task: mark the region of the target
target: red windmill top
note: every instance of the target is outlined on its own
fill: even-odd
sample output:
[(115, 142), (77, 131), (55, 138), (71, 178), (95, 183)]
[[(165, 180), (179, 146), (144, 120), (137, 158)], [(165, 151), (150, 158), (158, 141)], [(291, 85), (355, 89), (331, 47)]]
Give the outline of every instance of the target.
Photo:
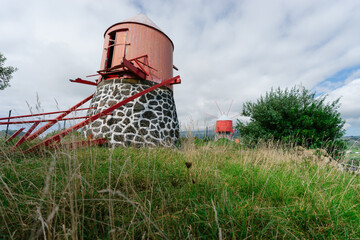
[(233, 127), (233, 123), (231, 119), (226, 115), (222, 115), (217, 119), (216, 124), (216, 133), (225, 134), (232, 134), (234, 131), (232, 125)]
[(221, 111), (217, 103), (215, 102), (218, 109), (220, 113), (220, 115), (219, 117), (213, 116), (209, 114), (211, 116), (217, 119), (216, 122), (215, 134), (215, 138), (226, 138), (230, 139), (232, 136), (234, 132), (233, 127), (233, 123), (232, 118), (236, 117), (235, 116), (231, 117), (228, 116), (232, 106), (233, 101), (232, 101), (228, 110), (227, 113)]
[[(173, 64), (173, 57), (174, 45), (170, 38), (154, 23), (146, 15), (140, 14), (134, 17), (115, 24), (111, 26), (105, 31), (104, 38), (104, 46), (100, 68), (99, 72), (104, 80), (122, 77), (134, 77), (158, 83), (165, 79), (173, 78), (173, 69), (178, 70)], [(171, 90), (173, 86), (168, 86)]]

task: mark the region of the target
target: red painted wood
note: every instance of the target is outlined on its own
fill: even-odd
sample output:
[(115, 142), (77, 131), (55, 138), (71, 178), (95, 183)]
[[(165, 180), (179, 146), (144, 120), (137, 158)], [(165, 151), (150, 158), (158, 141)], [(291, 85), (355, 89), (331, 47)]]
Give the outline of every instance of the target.
[(31, 151), (41, 146), (48, 146), (54, 142), (59, 141), (65, 136), (70, 133), (75, 131), (84, 126), (109, 113), (110, 113), (121, 106), (139, 97), (160, 87), (165, 86), (172, 84), (177, 84), (181, 82), (180, 76), (176, 76), (146, 89), (145, 90), (133, 95), (133, 96), (127, 98), (108, 108), (103, 111), (96, 114), (77, 124), (60, 133), (53, 136), (47, 139), (31, 148), (26, 151), (27, 152)]
[(52, 121), (48, 123), (41, 128), (36, 132), (29, 136), (26, 140), (29, 141), (33, 140), (35, 138), (48, 129), (58, 122), (58, 121), (62, 119), (67, 115), (72, 112), (79, 107), (90, 100), (93, 96), (95, 94), (91, 94), (91, 95), (78, 103), (69, 109), (65, 111), (60, 115)]
[[(54, 112), (50, 112), (34, 114), (24, 115), (14, 116), (10, 117), (0, 118), (0, 120), (4, 120), (20, 118), (32, 117), (39, 116), (55, 114), (67, 112), (65, 111), (56, 111)], [(74, 111), (78, 111), (85, 110), (94, 109), (94, 107), (90, 107), (92, 108), (84, 108), (72, 110)]]
[(25, 128), (20, 128), (20, 129), (16, 131), (13, 135), (8, 138), (5, 142), (8, 142), (13, 139), (22, 132)]
[(74, 80), (70, 79), (70, 82), (80, 83), (84, 84), (97, 86), (97, 83), (86, 80), (80, 79), (82, 78), (78, 78)]
[(13, 151), (21, 144), (23, 143), (30, 134), (39, 124), (38, 122), (36, 123), (34, 123), (29, 129), (19, 140), (11, 149), (10, 151), (12, 152)]

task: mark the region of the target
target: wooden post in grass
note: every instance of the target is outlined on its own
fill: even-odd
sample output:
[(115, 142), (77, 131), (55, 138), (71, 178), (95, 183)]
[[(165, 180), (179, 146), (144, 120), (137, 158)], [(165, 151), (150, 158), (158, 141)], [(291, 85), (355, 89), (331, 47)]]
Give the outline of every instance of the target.
[[(8, 132), (9, 124), (7, 124), (5, 135), (5, 140), (7, 138)], [(9, 116), (8, 123), (10, 120), (12, 110), (9, 110)]]

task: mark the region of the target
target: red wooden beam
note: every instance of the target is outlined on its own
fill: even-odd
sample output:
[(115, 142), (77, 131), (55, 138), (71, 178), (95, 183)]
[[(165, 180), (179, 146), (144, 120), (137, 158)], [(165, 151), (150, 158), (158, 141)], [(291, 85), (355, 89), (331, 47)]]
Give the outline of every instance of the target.
[(5, 142), (6, 143), (13, 139), (22, 132), (25, 128), (20, 128), (20, 129), (16, 131), (13, 135), (8, 138)]
[(146, 75), (148, 76), (149, 74), (141, 65), (139, 61), (136, 59), (134, 60), (135, 62)]
[(146, 58), (149, 56), (146, 54), (144, 55), (143, 55), (127, 60), (130, 61), (137, 60), (141, 58)]
[(71, 82), (80, 83), (84, 84), (97, 86), (97, 83), (86, 80), (80, 79), (82, 78), (78, 78), (74, 80), (70, 79), (69, 81)]
[(0, 122), (0, 125), (13, 124), (25, 124), (38, 122), (41, 123), (46, 122), (59, 121), (74, 120), (88, 118), (88, 116), (79, 116), (81, 117), (64, 118), (59, 120), (51, 119), (36, 120), (22, 121), (6, 122)]
[(129, 61), (124, 57), (123, 60), (122, 64), (132, 72), (140, 78), (142, 79), (146, 79), (146, 75), (143, 71), (136, 67)]
[(33, 124), (29, 129), (19, 140), (11, 149), (10, 151), (12, 152), (13, 151), (21, 144), (23, 143), (30, 134), (39, 124), (38, 122), (37, 122)]
[(67, 115), (82, 105), (87, 102), (92, 98), (94, 94), (91, 94), (91, 95), (78, 103), (69, 109), (65, 111), (51, 122), (48, 123), (42, 127), (36, 132), (29, 136), (26, 140), (29, 141), (33, 140), (35, 138), (48, 129), (54, 125), (58, 121), (62, 119)]
[(110, 107), (103, 111), (96, 114), (77, 124), (60, 133), (53, 136), (25, 151), (29, 152), (41, 146), (48, 146), (54, 142), (56, 141), (60, 141), (63, 137), (70, 133), (75, 131), (84, 126), (109, 113), (110, 113), (121, 106), (139, 97), (160, 87), (172, 84), (181, 83), (180, 76), (176, 76), (176, 77), (171, 78), (153, 86), (146, 89), (125, 99)]
[[(53, 112), (42, 113), (34, 114), (24, 115), (14, 116), (10, 117), (0, 118), (0, 120), (4, 120), (20, 118), (33, 117), (37, 116), (48, 115), (62, 113), (67, 112), (65, 111), (57, 111)], [(84, 110), (95, 109), (95, 107), (91, 107), (87, 108), (76, 109), (73, 111), (79, 111)]]
[(147, 54), (145, 59), (147, 63), (143, 62), (139, 60), (141, 58), (135, 58), (128, 61), (139, 61), (137, 62), (141, 63), (146, 66), (150, 69), (157, 71), (158, 71), (158, 70), (150, 66), (148, 63)]
[(90, 75), (85, 76), (87, 77), (91, 77), (98, 76), (101, 74), (94, 74)]
[[(0, 122), (0, 125), (13, 124), (25, 124), (38, 122), (41, 123), (46, 122), (59, 121), (74, 120), (87, 118), (90, 116), (81, 116), (79, 117), (65, 118), (59, 119), (61, 120), (50, 119), (36, 120), (22, 121), (6, 122)], [(108, 115), (112, 113), (107, 114)]]
[[(113, 67), (97, 71), (100, 75), (105, 76), (109, 76), (109, 74), (113, 73), (117, 73), (122, 70), (120, 69), (126, 67), (128, 70), (132, 72), (137, 76), (142, 79), (146, 79), (146, 75), (150, 75), (149, 74), (140, 63), (141, 63), (148, 67), (149, 68), (156, 70), (148, 65), (140, 61), (139, 59), (143, 58), (147, 59), (147, 55), (144, 55), (128, 60), (124, 57), (122, 63)], [(139, 68), (135, 66), (132, 62), (133, 60), (139, 67)], [(116, 71), (113, 70), (118, 70)]]
[(116, 65), (112, 67), (97, 71), (100, 75), (103, 73), (109, 72), (113, 70), (120, 69), (118, 68), (123, 68), (123, 65), (121, 64), (117, 65)]
[(137, 59), (137, 61), (141, 63), (151, 69), (155, 71), (159, 71), (158, 70), (152, 67), (148, 64), (141, 61)]

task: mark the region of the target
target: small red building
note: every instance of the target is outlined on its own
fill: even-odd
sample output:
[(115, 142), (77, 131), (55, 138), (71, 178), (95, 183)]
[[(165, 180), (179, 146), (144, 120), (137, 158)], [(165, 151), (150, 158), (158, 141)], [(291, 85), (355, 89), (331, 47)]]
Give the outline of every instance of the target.
[(230, 138), (232, 135), (234, 131), (233, 128), (233, 123), (231, 119), (225, 115), (222, 115), (218, 118), (216, 122), (216, 130), (215, 130), (217, 139), (218, 138)]

